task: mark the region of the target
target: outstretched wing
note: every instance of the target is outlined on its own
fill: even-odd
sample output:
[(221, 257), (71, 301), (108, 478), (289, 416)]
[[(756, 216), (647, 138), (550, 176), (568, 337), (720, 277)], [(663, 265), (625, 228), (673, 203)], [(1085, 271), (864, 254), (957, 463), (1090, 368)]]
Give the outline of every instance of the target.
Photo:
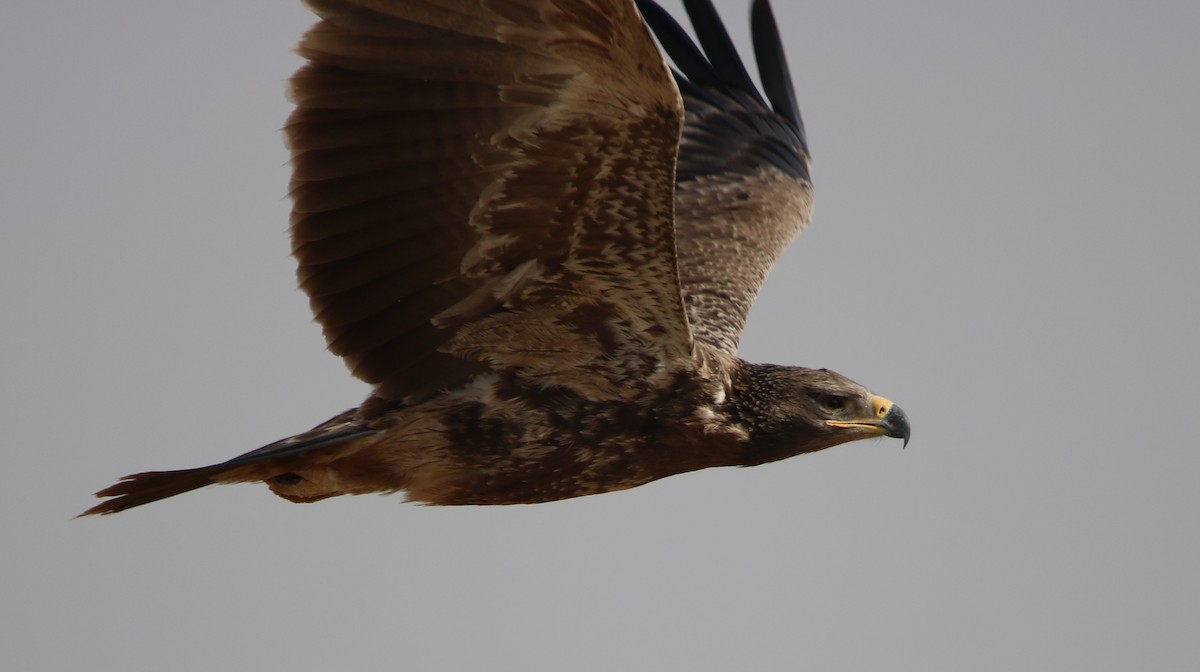
[(304, 37), (297, 51), (310, 62), (292, 78), (291, 89), (297, 108), (285, 126), (294, 161), (292, 234), (300, 281), (333, 351), (383, 399), (410, 401), (439, 388), (460, 385), (482, 367), (506, 359), (547, 357), (546, 319), (557, 319), (586, 341), (606, 338), (605, 322), (621, 321), (653, 358), (690, 356), (692, 345), (676, 267), (673, 221), (674, 166), (682, 123), (682, 105), (671, 75), (630, 0), (307, 0), (321, 19)]
[(675, 76), (685, 102), (686, 120), (678, 162), (676, 202), (676, 230), (679, 273), (693, 335), (700, 341), (729, 354), (735, 354), (746, 317), (765, 278), (784, 249), (809, 222), (812, 210), (810, 162), (804, 133), (776, 23), (767, 0), (755, 0), (752, 10), (752, 31), (757, 60), (767, 100), (762, 98), (747, 72), (710, 0), (684, 0), (702, 50), (654, 0), (637, 0), (643, 15), (676, 66)]

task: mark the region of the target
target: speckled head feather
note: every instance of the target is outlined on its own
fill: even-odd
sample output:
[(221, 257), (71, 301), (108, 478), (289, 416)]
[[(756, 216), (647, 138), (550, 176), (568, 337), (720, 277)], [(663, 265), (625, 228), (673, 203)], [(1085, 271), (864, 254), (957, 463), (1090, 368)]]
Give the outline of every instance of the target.
[[(261, 481), (285, 499), (305, 503), (336, 495), (403, 491), (413, 500), (437, 504), (500, 504), (540, 502), (617, 490), (705, 467), (759, 464), (869, 436), (909, 436), (907, 419), (892, 403), (831, 371), (749, 364), (736, 357), (737, 340), (758, 288), (783, 249), (809, 221), (812, 203), (807, 146), (778, 34), (766, 0), (755, 0), (751, 24), (767, 97), (757, 91), (710, 2), (688, 1), (701, 48), (651, 0), (308, 0), (319, 19), (297, 48), (308, 62), (291, 80), (295, 111), (285, 127), (293, 158), (291, 239), (300, 281), (331, 349), (373, 390), (366, 402), (311, 430), (207, 468), (135, 474), (97, 494), (110, 498), (85, 513), (112, 513), (210, 484)], [(674, 73), (654, 45), (651, 29), (674, 61)]]

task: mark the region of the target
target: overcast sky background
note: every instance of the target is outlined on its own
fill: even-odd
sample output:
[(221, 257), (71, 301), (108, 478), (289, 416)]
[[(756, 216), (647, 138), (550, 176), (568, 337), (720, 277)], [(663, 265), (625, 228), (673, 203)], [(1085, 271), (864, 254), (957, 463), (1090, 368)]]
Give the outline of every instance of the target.
[[(313, 18), (296, 2), (19, 2), (0, 24), (0, 297), (4, 315), (0, 399), (6, 436), (0, 480), (0, 667), (10, 670), (416, 669), (547, 670), (1200, 670), (1200, 457), (1197, 453), (1200, 129), (1200, 2), (776, 2), (815, 159), (816, 219), (771, 276), (748, 325), (741, 354), (750, 360), (832, 367), (896, 401), (911, 415), (915, 435), (906, 451), (894, 440), (861, 442), (759, 468), (707, 470), (621, 493), (528, 507), (435, 509), (372, 496), (293, 506), (259, 486), (211, 488), (106, 519), (73, 520), (97, 490), (130, 471), (207, 465), (307, 428), (360, 401), (367, 391), (328, 352), (295, 284), (286, 233), (285, 79), (300, 61), (289, 50)], [(736, 42), (748, 49), (747, 0), (718, 0)]]

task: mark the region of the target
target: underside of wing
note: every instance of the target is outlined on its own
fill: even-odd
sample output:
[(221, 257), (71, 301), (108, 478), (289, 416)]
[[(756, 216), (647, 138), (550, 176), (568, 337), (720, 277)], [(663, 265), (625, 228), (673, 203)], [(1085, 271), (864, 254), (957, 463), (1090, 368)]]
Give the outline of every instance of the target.
[(779, 256), (811, 219), (812, 199), (809, 152), (776, 24), (767, 0), (754, 1), (751, 28), (766, 101), (752, 82), (710, 0), (684, 0), (700, 46), (654, 0), (638, 0), (639, 7), (675, 66), (675, 76), (686, 106), (686, 121), (678, 162), (676, 206), (677, 265), (695, 340), (735, 355), (741, 332), (758, 291)]
[[(672, 176), (682, 121), (681, 102), (668, 70), (630, 0), (308, 0), (321, 19), (297, 47), (309, 63), (292, 78), (292, 96), (297, 108), (285, 127), (294, 162), (292, 237), (301, 282), (332, 350), (382, 398), (404, 403), (462, 381), (514, 353), (536, 356), (542, 323), (555, 309), (619, 318), (663, 358), (691, 351), (691, 342), (675, 261)], [(576, 316), (581, 333), (587, 319)]]

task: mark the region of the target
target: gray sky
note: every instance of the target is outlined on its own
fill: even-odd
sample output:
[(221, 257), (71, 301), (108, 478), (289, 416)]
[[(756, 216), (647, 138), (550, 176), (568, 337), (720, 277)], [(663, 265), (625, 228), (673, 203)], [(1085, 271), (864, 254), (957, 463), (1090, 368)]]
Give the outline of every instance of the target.
[[(435, 509), (372, 496), (293, 506), (258, 486), (212, 488), (106, 519), (72, 520), (96, 490), (129, 471), (206, 465), (307, 428), (358, 402), (367, 392), (328, 352), (295, 284), (286, 235), (285, 78), (299, 63), (289, 49), (312, 19), (296, 2), (20, 2), (0, 25), (0, 222), (0, 299), (5, 313), (0, 392), (7, 437), (0, 492), (4, 569), (0, 593), (0, 667), (13, 670), (444, 669), (1196, 670), (1200, 665), (1200, 539), (1196, 404), (1200, 221), (1196, 204), (1200, 134), (1200, 2), (776, 2), (816, 162), (817, 218), (769, 279), (742, 341), (745, 359), (835, 368), (904, 406), (915, 428), (907, 451), (895, 441), (861, 442), (755, 469), (702, 471), (621, 493), (528, 507)], [(738, 44), (746, 46), (746, 0), (718, 0)]]

